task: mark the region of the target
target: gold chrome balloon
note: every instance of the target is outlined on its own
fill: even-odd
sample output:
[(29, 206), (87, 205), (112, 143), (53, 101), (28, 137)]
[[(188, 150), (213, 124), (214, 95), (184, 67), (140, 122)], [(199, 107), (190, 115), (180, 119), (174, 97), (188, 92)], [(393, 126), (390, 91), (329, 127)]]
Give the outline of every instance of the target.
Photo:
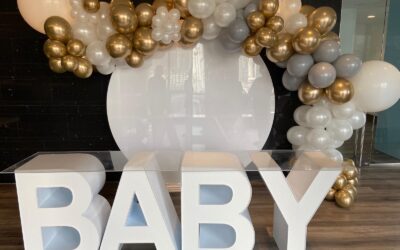
[(138, 19), (136, 14), (133, 10), (133, 9), (128, 7), (124, 5), (115, 5), (111, 10), (111, 17), (112, 23), (114, 27), (119, 33), (124, 33), (122, 34), (129, 33), (135, 31), (138, 25)]
[(355, 162), (351, 159), (344, 159), (343, 164), (348, 164), (354, 166), (355, 166)]
[(60, 58), (49, 58), (49, 66), (52, 71), (56, 73), (62, 73), (66, 72), (65, 68), (62, 65), (62, 61), (61, 63), (62, 59)]
[(356, 177), (356, 178), (348, 180), (348, 183), (354, 186), (357, 186), (359, 183), (358, 177)]
[(300, 13), (306, 16), (307, 17), (316, 9), (312, 6), (308, 5), (303, 5), (301, 8)]
[(323, 90), (319, 88), (314, 88), (316, 87), (312, 86), (307, 80), (300, 85), (298, 92), (298, 96), (301, 102), (307, 105), (311, 105), (316, 103), (317, 102), (322, 98), (323, 94)]
[(350, 184), (348, 184), (341, 189), (344, 190), (348, 192), (349, 192), (353, 199), (354, 200), (356, 199), (357, 195), (357, 188), (354, 186)]
[(346, 184), (347, 186), (347, 180), (345, 176), (341, 174), (337, 177), (335, 182), (333, 186), (334, 189), (338, 190), (342, 189)]
[(77, 39), (72, 39), (68, 41), (67, 46), (67, 52), (71, 55), (79, 57), (83, 56), (85, 53), (85, 46), (82, 41), (81, 41)]
[(358, 175), (358, 170), (355, 166), (350, 164), (344, 163), (342, 172), (343, 174), (348, 180), (356, 178)]
[(86, 78), (90, 77), (93, 71), (93, 67), (91, 63), (86, 59), (82, 58), (78, 58), (78, 64), (77, 68), (73, 71), (74, 75), (80, 78)]
[(292, 45), (292, 37), (290, 34), (286, 33), (282, 33), (278, 34), (278, 40), (275, 45), (268, 52), (270, 56), (273, 60), (274, 58), (276, 62), (282, 62), (288, 60), (294, 53), (294, 51)]
[(201, 20), (194, 17), (190, 16), (183, 21), (181, 29), (181, 35), (183, 39), (187, 42), (196, 42), (200, 39), (202, 34), (203, 34), (203, 24)]
[(351, 100), (354, 94), (354, 89), (352, 84), (348, 80), (341, 78), (337, 78), (332, 85), (325, 89), (325, 93), (327, 97), (332, 103), (337, 104), (342, 104), (346, 103)]
[(133, 46), (136, 50), (144, 55), (149, 55), (153, 53), (156, 49), (158, 46), (158, 42), (154, 40), (153, 39), (151, 35), (152, 31), (150, 28), (146, 27), (139, 27), (135, 32), (133, 39)]
[(308, 26), (313, 27), (319, 31), (321, 35), (324, 35), (331, 31), (335, 25), (337, 20), (337, 16), (335, 11), (333, 8), (329, 7), (320, 7), (315, 10), (309, 15), (308, 20)]
[(295, 51), (301, 54), (310, 54), (314, 52), (318, 47), (320, 43), (320, 36), (319, 32), (315, 29), (310, 27), (307, 27), (302, 29), (297, 33), (293, 39), (293, 47)]
[(262, 47), (261, 46), (257, 44), (255, 36), (250, 36), (244, 41), (242, 45), (243, 51), (247, 56), (255, 56), (259, 55), (262, 49)]
[(83, 2), (83, 6), (86, 11), (90, 13), (94, 13), (98, 11), (100, 7), (100, 3), (99, 0), (84, 0)]
[(134, 68), (140, 67), (143, 63), (144, 62), (143, 57), (144, 56), (135, 50), (132, 50), (132, 51), (125, 59), (128, 65)]
[(344, 190), (340, 190), (335, 193), (335, 198), (336, 204), (343, 208), (348, 208), (352, 205), (354, 201), (351, 195), (348, 191)]
[(125, 35), (116, 33), (118, 34), (111, 35), (107, 40), (106, 43), (106, 48), (110, 55), (114, 58), (122, 57), (127, 55), (130, 51), (132, 47), (132, 43)]
[(71, 27), (69, 23), (63, 18), (58, 16), (52, 16), (48, 18), (47, 18), (44, 24), (44, 27), (46, 35), (52, 40), (56, 40), (65, 43), (71, 38)]
[(266, 23), (265, 26), (271, 29), (277, 33), (281, 32), (283, 30), (284, 26), (284, 21), (282, 17), (278, 16), (274, 16), (270, 18), (269, 18)]
[(147, 3), (141, 3), (135, 8), (136, 16), (137, 14), (138, 24), (140, 26), (151, 26), (152, 22), (152, 19), (154, 15), (154, 11), (153, 6)]
[(67, 52), (67, 50), (65, 46), (62, 42), (56, 40), (52, 40), (48, 39), (44, 44), (43, 49), (45, 55), (49, 58), (53, 57), (55, 58), (59, 58), (65, 56)]
[(279, 8), (279, 0), (260, 0), (259, 3), (259, 9), (266, 18), (268, 18), (274, 16), (277, 12)]
[(78, 58), (74, 56), (70, 55), (65, 55), (67, 56), (62, 57), (62, 65), (64, 69), (70, 72), (73, 72), (78, 66)]
[(335, 195), (336, 191), (335, 189), (331, 188), (327, 194), (325, 198), (325, 200), (332, 201), (335, 199)]
[(264, 15), (259, 11), (254, 11), (247, 16), (247, 23), (250, 29), (254, 32), (264, 26), (266, 20)]
[(185, 18), (189, 16), (190, 16), (190, 14), (188, 8), (188, 1), (190, 0), (175, 0), (174, 3), (174, 8), (178, 9), (180, 11), (181, 17)]
[(257, 44), (260, 46), (268, 48), (270, 48), (276, 44), (277, 40), (277, 36), (275, 32), (271, 29), (266, 27), (262, 27), (257, 31), (255, 36)]
[(330, 40), (338, 42), (339, 44), (341, 43), (340, 38), (335, 32), (331, 31), (321, 37), (321, 42), (324, 41)]

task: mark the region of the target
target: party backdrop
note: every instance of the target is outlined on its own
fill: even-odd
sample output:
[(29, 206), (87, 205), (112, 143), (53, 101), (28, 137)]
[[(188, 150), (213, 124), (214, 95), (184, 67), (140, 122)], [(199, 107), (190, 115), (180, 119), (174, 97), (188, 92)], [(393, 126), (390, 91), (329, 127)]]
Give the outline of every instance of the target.
[[(4, 169), (10, 165), (38, 151), (118, 150), (110, 131), (108, 124), (106, 112), (106, 98), (109, 76), (93, 74), (91, 78), (82, 80), (71, 74), (55, 74), (49, 70), (47, 58), (43, 55), (42, 46), (46, 37), (30, 28), (23, 20), (17, 9), (16, 0), (1, 0), (0, 5), (0, 169)], [(263, 57), (264, 61), (267, 65), (274, 83), (276, 98), (276, 111), (274, 123), (271, 133), (264, 147), (266, 149), (287, 149), (292, 147), (286, 138), (286, 131), (294, 125), (293, 116), (294, 109), (300, 105), (296, 92), (291, 93), (284, 89), (281, 83), (283, 71)], [(338, 21), (334, 31), (339, 32), (341, 0), (302, 0), (303, 4), (310, 4), (316, 7), (321, 6), (332, 6), (338, 14)]]

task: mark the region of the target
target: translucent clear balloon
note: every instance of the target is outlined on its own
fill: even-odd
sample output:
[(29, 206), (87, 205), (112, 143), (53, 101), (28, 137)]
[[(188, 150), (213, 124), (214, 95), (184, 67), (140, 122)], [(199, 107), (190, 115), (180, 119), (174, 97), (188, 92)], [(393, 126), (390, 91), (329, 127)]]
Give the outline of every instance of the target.
[(326, 149), (328, 150), (324, 150), (323, 153), (324, 153), (332, 160), (336, 162), (342, 163), (343, 161), (343, 157), (342, 153), (335, 149)]
[(322, 128), (326, 127), (331, 120), (332, 118), (330, 110), (324, 107), (318, 106), (317, 106), (310, 108), (306, 113), (306, 121), (308, 126), (314, 128)]
[(105, 45), (105, 42), (101, 41), (95, 41), (87, 46), (86, 51), (86, 56), (87, 58), (92, 64), (97, 65), (102, 65), (109, 64), (111, 60), (111, 57), (108, 52)]
[(352, 116), (355, 111), (355, 107), (354, 103), (350, 102), (347, 102), (347, 103), (340, 105), (331, 104), (331, 110), (335, 118), (340, 119), (348, 119)]
[(215, 21), (214, 16), (211, 16), (211, 17), (204, 19), (202, 19), (203, 27), (204, 30), (202, 36), (203, 39), (210, 40), (217, 38), (220, 33), (221, 29), (221, 27), (217, 25), (217, 24)]
[(94, 24), (86, 22), (78, 22), (74, 24), (72, 28), (72, 32), (75, 39), (79, 39), (80, 40), (85, 44), (87, 45), (97, 40), (96, 27)]
[(287, 21), (285, 24), (285, 28), (288, 33), (293, 34), (297, 33), (300, 29), (306, 27), (307, 25), (307, 17), (304, 15), (300, 13), (298, 13), (291, 15), (287, 20)]
[(290, 143), (294, 145), (303, 145), (308, 141), (306, 140), (309, 130), (310, 129), (300, 126), (295, 126), (291, 128), (290, 128), (287, 133), (287, 138)]
[(212, 15), (213, 14), (216, 7), (216, 5), (215, 0), (192, 0), (188, 1), (188, 9), (189, 11), (194, 17), (202, 19), (206, 18)]
[(219, 4), (215, 9), (214, 14), (214, 19), (218, 26), (223, 27), (228, 27), (230, 23), (232, 23), (236, 18), (236, 11), (235, 7), (231, 4), (227, 2)]
[(360, 111), (355, 111), (352, 116), (348, 119), (348, 121), (354, 130), (360, 129), (361, 128), (365, 126), (366, 122), (366, 114), (364, 112)]
[(311, 130), (310, 131), (307, 136), (307, 141), (309, 145), (316, 149), (322, 150), (328, 148), (331, 142), (331, 138), (329, 134), (326, 130), (319, 128), (315, 128)]
[(353, 133), (353, 129), (351, 125), (348, 121), (344, 120), (333, 119), (328, 125), (327, 127), (327, 131), (331, 134), (333, 139), (336, 140), (346, 141), (351, 138)]
[(294, 113), (294, 119), (298, 125), (302, 126), (306, 126), (307, 125), (306, 116), (307, 111), (311, 108), (311, 106), (303, 105), (297, 108)]

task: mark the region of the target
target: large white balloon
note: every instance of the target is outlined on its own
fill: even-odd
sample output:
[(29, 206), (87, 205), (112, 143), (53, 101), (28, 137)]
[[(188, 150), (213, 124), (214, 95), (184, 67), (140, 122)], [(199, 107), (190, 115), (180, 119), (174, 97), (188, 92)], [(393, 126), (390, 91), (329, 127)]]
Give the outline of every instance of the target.
[(306, 140), (309, 130), (310, 129), (300, 126), (295, 126), (291, 128), (290, 128), (287, 133), (287, 138), (289, 142), (293, 145), (298, 145), (298, 146), (306, 144), (307, 140)]
[(330, 107), (335, 118), (342, 119), (348, 119), (352, 116), (355, 111), (355, 106), (353, 102), (347, 102), (347, 103), (339, 105), (333, 104)]
[(87, 22), (76, 22), (72, 27), (72, 32), (75, 39), (77, 39), (81, 40), (84, 44), (88, 45), (93, 42), (97, 40), (96, 27), (94, 24)]
[(365, 125), (366, 121), (366, 114), (363, 112), (359, 111), (355, 111), (352, 116), (348, 119), (348, 121), (354, 130), (360, 129), (361, 128)]
[(217, 6), (214, 13), (214, 18), (216, 23), (221, 27), (227, 27), (232, 22), (236, 19), (236, 11), (235, 7), (231, 4), (227, 2), (226, 3), (222, 3)]
[(330, 133), (334, 140), (346, 141), (346, 140), (350, 139), (353, 133), (353, 129), (349, 122), (345, 120), (342, 120), (334, 119), (328, 124), (327, 129), (327, 131)]
[(331, 142), (331, 138), (329, 134), (326, 130), (320, 128), (311, 129), (307, 136), (307, 141), (309, 145), (316, 149), (320, 150), (327, 149), (329, 146)]
[(188, 3), (188, 9), (191, 15), (197, 18), (203, 19), (209, 17), (213, 14), (216, 7), (216, 3), (215, 0), (189, 0)]
[(303, 14), (299, 13), (295, 13), (289, 17), (285, 23), (285, 28), (288, 33), (293, 34), (297, 33), (300, 29), (306, 27), (308, 22), (307, 19), (307, 17)]
[(71, 7), (68, 0), (17, 0), (18, 8), (23, 18), (31, 27), (40, 32), (44, 34), (44, 24), (47, 18), (54, 16), (59, 16), (65, 18), (70, 24), (72, 21), (72, 16), (70, 15), (71, 11)]
[(316, 106), (309, 109), (306, 114), (306, 120), (308, 127), (315, 128), (323, 128), (327, 126), (327, 125), (331, 120), (332, 116), (330, 110), (326, 108), (320, 106)]
[(106, 65), (110, 63), (111, 59), (112, 59), (107, 50), (104, 41), (95, 41), (88, 45), (86, 49), (86, 56), (87, 58), (92, 64), (97, 65)]
[(353, 100), (359, 110), (366, 112), (379, 112), (389, 108), (399, 100), (400, 94), (400, 73), (396, 67), (384, 61), (369, 61), (362, 64), (361, 68), (355, 76), (349, 79), (353, 83), (354, 89), (354, 96)]

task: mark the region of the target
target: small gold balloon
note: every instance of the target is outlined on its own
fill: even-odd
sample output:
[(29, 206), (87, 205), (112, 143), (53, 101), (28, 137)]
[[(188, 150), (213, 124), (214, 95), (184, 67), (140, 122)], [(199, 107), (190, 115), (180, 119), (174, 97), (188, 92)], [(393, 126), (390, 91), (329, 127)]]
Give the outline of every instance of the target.
[(152, 19), (154, 15), (154, 10), (152, 6), (150, 4), (146, 3), (141, 3), (135, 8), (136, 16), (137, 14), (138, 24), (140, 26), (151, 26), (152, 22)]
[(144, 56), (135, 50), (132, 50), (132, 51), (125, 59), (128, 65), (134, 68), (140, 67), (143, 63), (144, 62), (143, 57)]
[(136, 30), (136, 29), (138, 25), (138, 19), (136, 14), (133, 10), (133, 9), (128, 7), (124, 5), (115, 5), (111, 10), (111, 17), (112, 23), (114, 27), (118, 32), (123, 34), (130, 33)]
[(356, 178), (348, 180), (348, 183), (354, 186), (358, 186), (359, 182), (359, 180), (357, 176)]
[(71, 27), (69, 23), (64, 18), (57, 16), (52, 16), (48, 18), (47, 18), (44, 24), (44, 27), (46, 35), (52, 40), (56, 40), (65, 43), (71, 38)]
[(130, 51), (132, 47), (132, 43), (125, 35), (116, 33), (118, 34), (111, 35), (107, 40), (106, 43), (106, 48), (110, 55), (114, 58), (122, 57), (127, 55)]
[(68, 41), (67, 46), (67, 52), (71, 55), (79, 57), (83, 56), (85, 53), (85, 46), (82, 41), (81, 41), (77, 39), (72, 39)]
[(308, 5), (303, 5), (301, 8), (300, 13), (306, 16), (307, 17), (316, 9), (312, 6)]
[(155, 0), (152, 5), (154, 9), (156, 9), (162, 6), (167, 7), (168, 10), (172, 10), (170, 9), (174, 8), (174, 1), (172, 0)]
[(78, 64), (75, 70), (73, 71), (74, 75), (80, 78), (86, 78), (90, 77), (93, 71), (93, 67), (91, 63), (86, 59), (82, 58), (77, 58), (78, 62)]
[(333, 8), (329, 7), (320, 7), (315, 10), (309, 15), (308, 20), (308, 26), (316, 28), (320, 33), (322, 35), (326, 34), (330, 31), (332, 30), (335, 25), (337, 20), (337, 16), (335, 11)]
[(259, 3), (259, 9), (266, 18), (268, 18), (274, 16), (277, 12), (279, 8), (279, 0), (260, 0)]
[(265, 20), (266, 22), (265, 16), (259, 11), (253, 11), (255, 12), (251, 12), (247, 17), (247, 23), (250, 29), (254, 32), (256, 31), (265, 25)]
[(331, 188), (327, 194), (325, 198), (325, 200), (329, 201), (333, 201), (335, 199), (335, 195), (336, 191), (335, 189)]
[(325, 93), (329, 101), (330, 101), (335, 104), (343, 104), (349, 102), (352, 98), (354, 94), (354, 89), (352, 84), (348, 80), (341, 78), (337, 78), (332, 85), (325, 89)]
[(355, 166), (355, 162), (351, 159), (344, 159), (343, 164), (348, 164), (354, 166)]
[(339, 44), (341, 43), (340, 38), (337, 33), (330, 31), (332, 32), (329, 32), (321, 37), (321, 42), (330, 40), (338, 42)]
[(52, 40), (48, 39), (44, 44), (43, 48), (44, 52), (45, 55), (49, 58), (53, 57), (58, 58), (65, 56), (67, 52), (66, 46), (61, 42), (56, 40)]
[(293, 39), (293, 47), (295, 51), (301, 54), (310, 54), (314, 52), (318, 47), (320, 43), (320, 36), (319, 32), (315, 29), (311, 27), (305, 27), (307, 28), (302, 28), (295, 36)]
[(188, 8), (188, 0), (175, 0), (174, 3), (174, 8), (178, 9), (180, 12), (181, 13), (181, 17), (185, 18), (189, 16), (190, 16), (190, 14)]
[(250, 36), (244, 41), (242, 45), (243, 51), (247, 56), (255, 56), (259, 55), (262, 49), (262, 47), (261, 46), (257, 44), (255, 36)]
[(196, 42), (200, 39), (202, 34), (203, 34), (203, 24), (201, 20), (194, 17), (190, 16), (183, 21), (181, 29), (181, 35), (183, 39), (187, 42)]
[(133, 40), (133, 46), (136, 50), (144, 55), (149, 55), (153, 53), (156, 49), (158, 46), (158, 42), (154, 40), (153, 39), (151, 35), (152, 31), (150, 28), (146, 27), (139, 27), (135, 32)]
[(67, 56), (62, 57), (62, 65), (64, 69), (70, 72), (73, 72), (78, 66), (78, 58), (74, 56), (70, 55), (65, 55)]
[(348, 192), (349, 192), (353, 199), (354, 200), (356, 199), (357, 195), (357, 188), (350, 184), (348, 184), (344, 186), (342, 190), (344, 190)]
[(351, 195), (348, 191), (344, 190), (340, 190), (335, 193), (335, 198), (336, 204), (343, 208), (348, 208), (352, 205), (354, 201)]
[(100, 3), (99, 0), (84, 0), (83, 2), (83, 6), (86, 11), (90, 13), (94, 13), (98, 11), (100, 7)]
[(356, 178), (358, 175), (358, 168), (353, 165), (344, 163), (342, 172), (343, 174), (348, 180)]
[(336, 180), (333, 186), (334, 189), (338, 190), (342, 189), (346, 184), (347, 186), (347, 180), (345, 176), (343, 175), (339, 175), (336, 179)]
[(314, 88), (316, 87), (312, 86), (307, 80), (300, 85), (298, 92), (298, 96), (301, 102), (307, 105), (311, 105), (316, 103), (322, 98), (323, 94), (323, 90), (319, 88)]
[(270, 18), (267, 21), (265, 26), (271, 29), (277, 33), (281, 32), (283, 30), (284, 26), (284, 21), (282, 17), (278, 16), (274, 16)]
[(275, 32), (271, 29), (266, 27), (261, 27), (257, 32), (255, 36), (257, 44), (263, 47), (270, 48), (276, 44), (277, 40), (277, 36)]
[(66, 72), (65, 68), (62, 65), (62, 59), (60, 58), (49, 58), (49, 66), (52, 71), (56, 73), (62, 73)]
[(294, 51), (292, 45), (292, 37), (290, 34), (286, 33), (279, 33), (278, 36), (278, 40), (274, 46), (268, 52), (270, 56), (271, 57), (277, 61), (275, 62), (282, 62), (288, 60), (294, 53)]

